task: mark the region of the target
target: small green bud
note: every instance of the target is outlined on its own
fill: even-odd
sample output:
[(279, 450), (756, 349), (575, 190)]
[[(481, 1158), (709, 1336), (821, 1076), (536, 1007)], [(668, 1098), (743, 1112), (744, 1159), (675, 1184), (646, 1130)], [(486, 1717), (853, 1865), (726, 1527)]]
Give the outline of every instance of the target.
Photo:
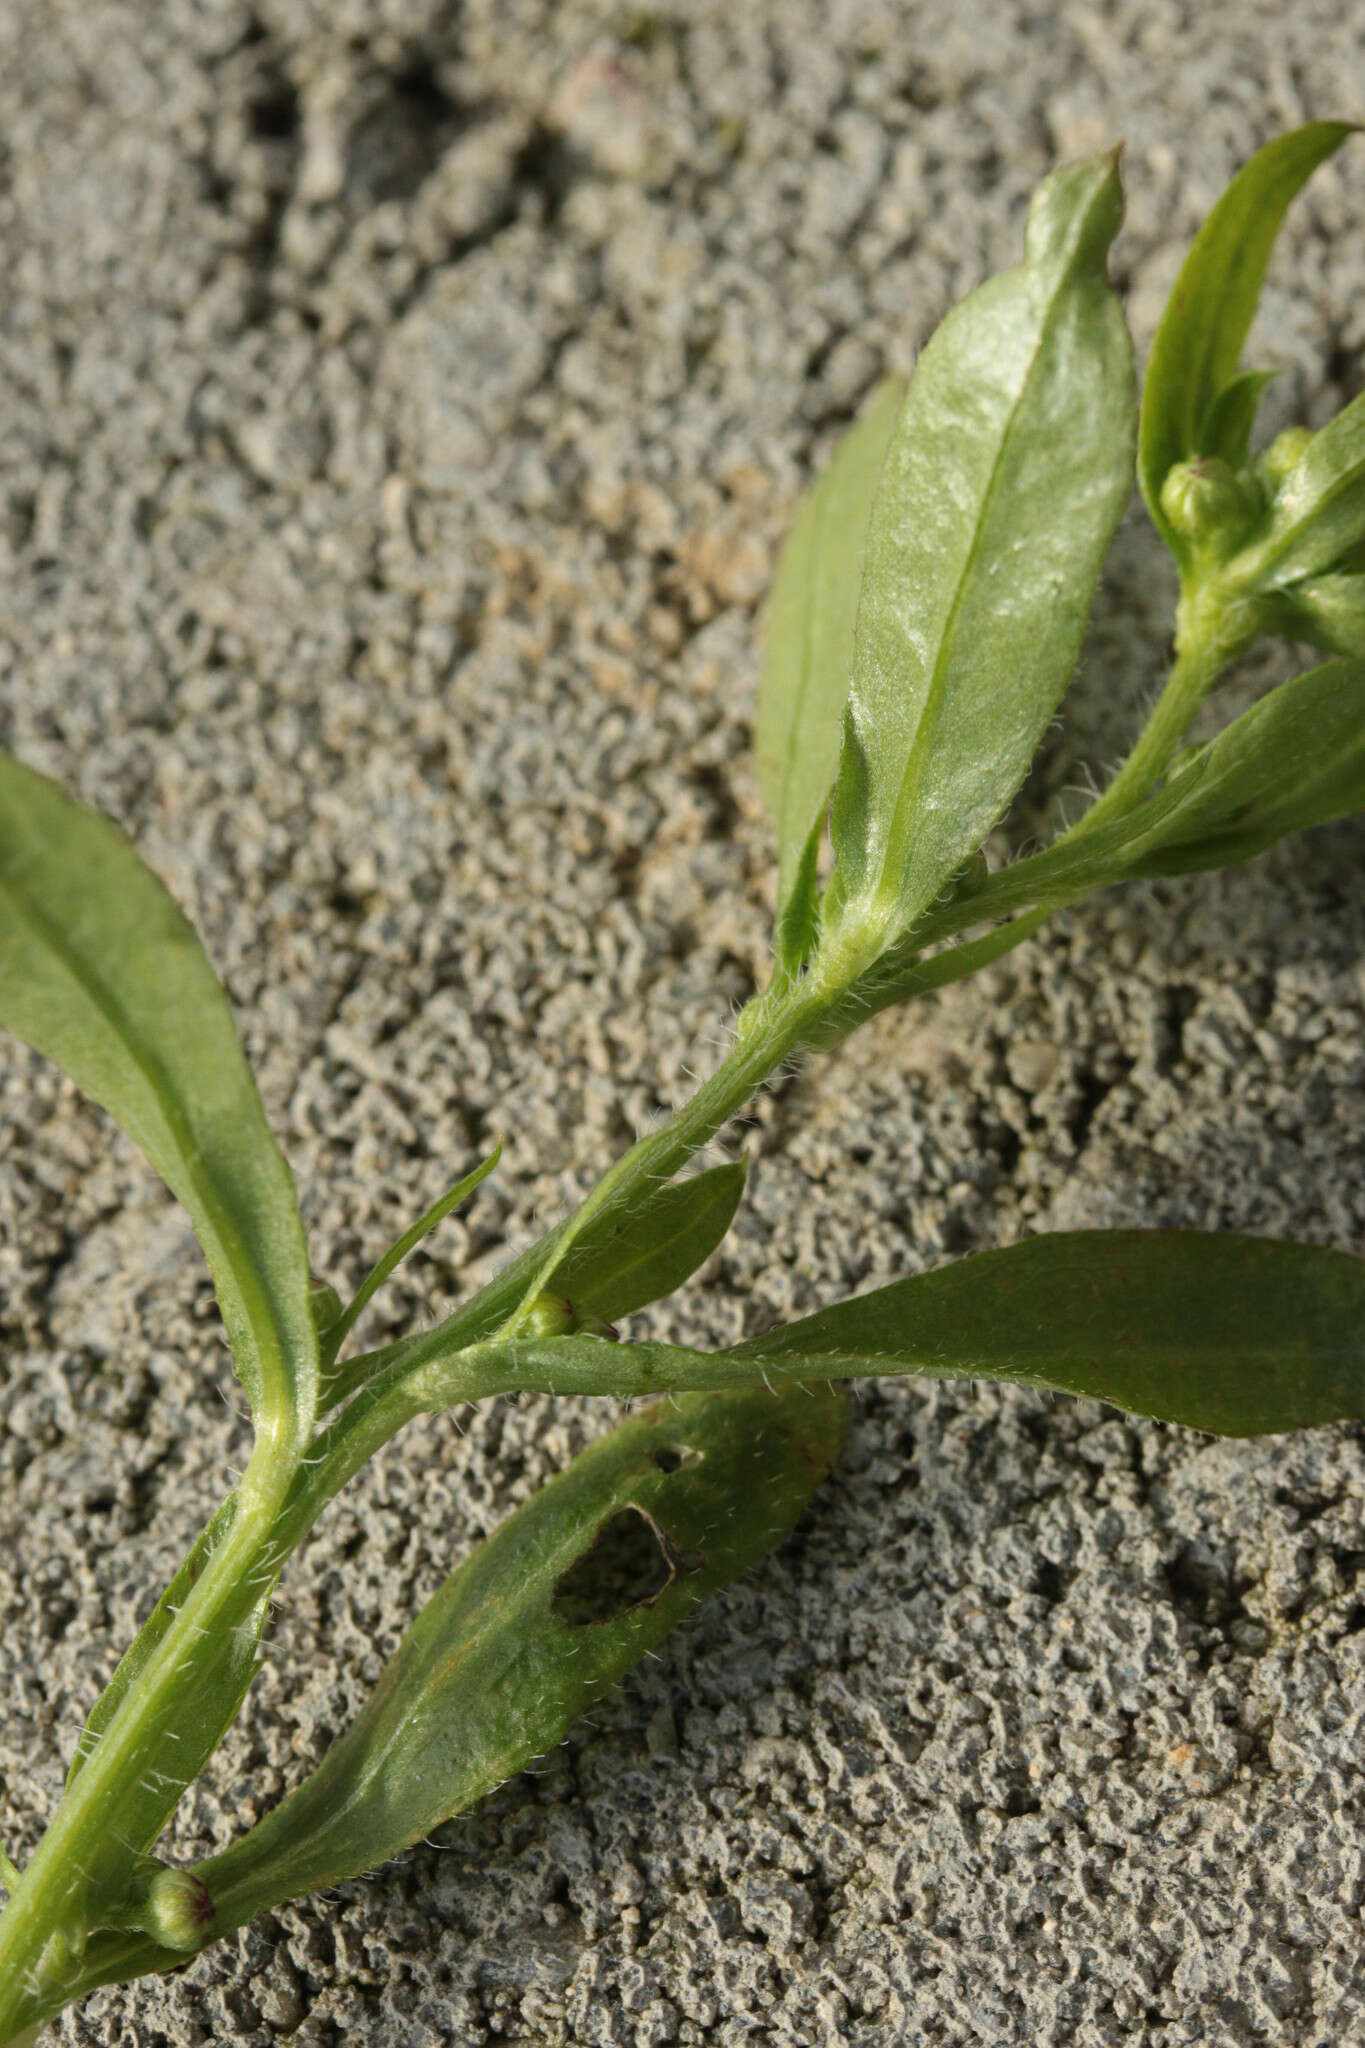
[(1270, 495), (1275, 496), (1300, 460), (1314, 436), (1313, 431), (1305, 427), (1299, 426), (1287, 429), (1277, 436), (1264, 451), (1258, 460), (1256, 468)]
[(162, 1946), (185, 1954), (197, 1951), (210, 1936), (215, 1910), (207, 1884), (191, 1870), (168, 1866), (151, 1857), (140, 1863), (140, 1878), (132, 1894), (123, 1905), (103, 1919), (102, 1925), (145, 1933)]
[(206, 1940), (214, 1918), (213, 1900), (206, 1884), (190, 1870), (167, 1867), (154, 1877), (149, 1888), (145, 1929), (162, 1946), (185, 1952), (197, 1950)]
[(1223, 557), (1232, 553), (1264, 510), (1263, 501), (1252, 477), (1246, 471), (1236, 471), (1218, 457), (1198, 457), (1172, 466), (1161, 488), (1160, 510), (1176, 532), (1192, 542), (1197, 549)]
[(572, 1333), (577, 1326), (572, 1304), (565, 1299), (543, 1292), (524, 1312), (520, 1320), (519, 1334), (535, 1337), (554, 1337)]
[(555, 1337), (573, 1334), (594, 1335), (614, 1342), (620, 1337), (617, 1328), (589, 1309), (579, 1306), (565, 1298), (543, 1293), (529, 1306), (521, 1323), (521, 1333), (533, 1337)]
[(342, 1304), (337, 1290), (328, 1282), (313, 1276), (310, 1281), (310, 1306), (314, 1327), (319, 1336), (323, 1335), (339, 1320), (342, 1313)]

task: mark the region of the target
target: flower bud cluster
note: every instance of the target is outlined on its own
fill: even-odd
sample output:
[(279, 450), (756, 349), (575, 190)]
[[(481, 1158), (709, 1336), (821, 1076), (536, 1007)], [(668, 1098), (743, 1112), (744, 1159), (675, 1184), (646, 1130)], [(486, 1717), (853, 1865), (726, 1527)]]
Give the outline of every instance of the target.
[(1299, 426), (1283, 431), (1257, 459), (1237, 468), (1217, 456), (1199, 456), (1171, 467), (1160, 492), (1161, 513), (1188, 548), (1187, 588), (1216, 584), (1243, 612), (1253, 630), (1304, 640), (1335, 654), (1365, 655), (1365, 462), (1354, 463), (1346, 416), (1317, 433)]

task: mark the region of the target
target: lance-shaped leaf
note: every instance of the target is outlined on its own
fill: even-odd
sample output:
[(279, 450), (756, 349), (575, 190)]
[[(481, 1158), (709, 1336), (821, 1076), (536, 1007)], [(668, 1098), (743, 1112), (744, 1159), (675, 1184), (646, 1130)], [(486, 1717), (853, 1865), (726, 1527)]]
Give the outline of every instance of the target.
[(1168, 814), (1133, 847), (1127, 870), (1134, 875), (1177, 874), (1251, 858), (1288, 834), (1337, 820), (1365, 808), (1365, 660), (1345, 659), (1323, 665), (1273, 690), (1189, 760), (1161, 798)]
[(838, 765), (842, 719), (850, 682), (855, 622), (871, 505), (905, 389), (904, 379), (886, 378), (803, 500), (781, 555), (766, 614), (755, 732), (756, 768), (760, 786), (776, 827), (779, 854), (778, 927), (788, 923), (795, 896), (814, 887), (814, 861), (805, 859), (813, 837), (817, 842)]
[(1045, 1235), (873, 1291), (742, 1347), (769, 1366), (794, 1355), (806, 1361), (862, 1360), (861, 1371), (914, 1370), (1021, 1382), (1108, 1402), (1133, 1412), (1217, 1434), (1243, 1436), (1365, 1417), (1365, 1262), (1327, 1248), (1240, 1236), (1178, 1231), (1099, 1230)]
[(723, 1352), (711, 1354), (663, 1345), (614, 1345), (579, 1337), (507, 1346), (483, 1357), (481, 1390), (637, 1393), (745, 1385), (759, 1372), (769, 1383), (888, 1374), (986, 1378), (1050, 1388), (1213, 1433), (1240, 1436), (1365, 1417), (1365, 1262), (1330, 1249), (1247, 1237), (1189, 1232), (1123, 1230), (1048, 1234), (883, 1287)]
[(627, 1215), (615, 1214), (587, 1227), (556, 1270), (550, 1285), (574, 1305), (610, 1322), (661, 1299), (683, 1285), (719, 1245), (729, 1230), (743, 1193), (746, 1171), (743, 1161), (717, 1166), (658, 1191), (649, 1202)]
[(1173, 465), (1205, 454), (1229, 455), (1213, 441), (1227, 432), (1228, 416), (1247, 404), (1252, 395), (1245, 383), (1231, 396), (1241, 352), (1254, 315), (1273, 247), (1288, 206), (1315, 169), (1354, 131), (1351, 123), (1314, 121), (1272, 141), (1244, 165), (1207, 217), (1187, 255), (1154, 337), (1143, 389), (1138, 464), (1139, 481), (1149, 513), (1178, 559), (1184, 560), (1186, 546), (1160, 511), (1161, 486)]
[(389, 1662), (367, 1707), (310, 1778), (239, 1842), (198, 1869), (213, 1898), (217, 1933), (272, 1903), (348, 1877), (387, 1860), (560, 1741), (577, 1718), (710, 1592), (746, 1570), (786, 1536), (839, 1455), (846, 1424), (843, 1394), (826, 1387), (679, 1401), (630, 1421), (576, 1459), (474, 1553), (426, 1606)]
[(212, 1271), (230, 1340), (260, 1433), (296, 1446), (308, 1430), (315, 1396), (317, 1346), (309, 1306), (309, 1268), (291, 1175), (268, 1126), (222, 990), (191, 926), (118, 828), (10, 757), (0, 754), (0, 1024), (52, 1059), (108, 1110), (138, 1144), (188, 1211)]
[(941, 326), (920, 358), (892, 438), (869, 529), (843, 753), (833, 804), (834, 894), (846, 922), (887, 938), (906, 928), (985, 838), (1014, 796), (1074, 670), (1099, 568), (1130, 491), (1134, 404), (1130, 342), (1106, 273), (1106, 252), (1121, 219), (1121, 188), (1114, 156), (1064, 165), (1041, 186), (1029, 214), (1025, 263), (974, 292)]
[(452, 1211), (469, 1198), (494, 1170), (500, 1161), (502, 1148), (500, 1139), (490, 1153), (474, 1168), (449, 1189), (406, 1231), (394, 1241), (370, 1270), (349, 1303), (327, 1322), (323, 1334), (323, 1356), (330, 1367), (350, 1332), (370, 1302), (399, 1266), (436, 1228)]

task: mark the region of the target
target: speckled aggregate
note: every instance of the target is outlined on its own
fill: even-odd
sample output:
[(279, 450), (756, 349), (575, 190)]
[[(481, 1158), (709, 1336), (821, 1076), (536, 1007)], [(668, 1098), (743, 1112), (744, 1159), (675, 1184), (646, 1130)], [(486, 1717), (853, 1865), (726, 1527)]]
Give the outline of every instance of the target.
[[(375, 1251), (501, 1133), (504, 1169), (372, 1316), (376, 1334), (436, 1312), (680, 1094), (762, 969), (773, 859), (747, 756), (758, 606), (796, 492), (884, 365), (905, 366), (952, 300), (1017, 253), (1026, 195), (1055, 159), (1126, 137), (1130, 216), (1115, 259), (1142, 347), (1189, 235), (1238, 162), (1284, 125), (1365, 107), (1359, 18), (1343, 0), (1277, 10), (1125, 0), (1051, 10), (942, 0), (560, 0), (13, 1), (1, 12), (0, 739), (122, 820), (195, 918), (234, 998), (327, 1275), (354, 1284)], [(868, 1386), (846, 1463), (782, 1554), (712, 1605), (546, 1762), (380, 1876), (267, 1917), (172, 1980), (99, 1996), (55, 2030), (69, 2044), (547, 2045), (1337, 2048), (1365, 2039), (1365, 1435), (1346, 1429), (1231, 1447), (1016, 1391), (885, 1383)], [(1050, 1226), (1183, 1223), (1289, 1233), (1359, 1251), (1365, 1226), (1365, 826), (1342, 825), (1239, 871), (1098, 900), (977, 982), (888, 1017), (757, 1105), (749, 1203), (702, 1284), (635, 1327), (712, 1343), (893, 1274)], [(247, 1447), (189, 1230), (125, 1143), (41, 1062), (7, 1048), (0, 1088), (0, 1834), (22, 1858), (52, 1804), (77, 1727), (133, 1629)], [(356, 1707), (415, 1607), (465, 1549), (605, 1423), (603, 1407), (537, 1399), (431, 1420), (395, 1443), (336, 1506), (286, 1581), (250, 1710), (176, 1825), (185, 1855), (221, 1843), (297, 1778)], [(1362, 385), (1365, 158), (1357, 144), (1321, 173), (1291, 218), (1258, 332), (1281, 377), (1267, 424), (1324, 417)], [(1073, 703), (1007, 829), (1018, 844), (1119, 753), (1161, 674), (1173, 579), (1137, 516), (1121, 531)]]

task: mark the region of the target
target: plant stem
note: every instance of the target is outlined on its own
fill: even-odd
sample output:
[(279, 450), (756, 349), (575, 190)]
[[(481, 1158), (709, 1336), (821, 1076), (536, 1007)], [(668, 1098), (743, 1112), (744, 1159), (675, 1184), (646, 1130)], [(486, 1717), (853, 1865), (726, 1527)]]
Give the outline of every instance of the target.
[(780, 977), (741, 1014), (732, 1050), (694, 1095), (664, 1126), (637, 1141), (605, 1174), (573, 1215), (528, 1249), (453, 1314), (430, 1331), (351, 1362), (367, 1375), (353, 1400), (320, 1432), (307, 1465), (300, 1472), (278, 1527), (281, 1541), (291, 1549), (330, 1499), (401, 1426), (428, 1408), (449, 1406), (459, 1395), (436, 1392), (424, 1369), (483, 1343), (514, 1338), (525, 1309), (552, 1280), (555, 1268), (583, 1231), (639, 1204), (669, 1179), (728, 1122), (796, 1048), (816, 1036), (844, 992), (838, 981), (814, 971), (800, 981)]
[[(423, 1369), (490, 1342), (514, 1340), (570, 1247), (590, 1227), (645, 1200), (708, 1142), (797, 1047), (906, 995), (960, 978), (1028, 937), (1056, 905), (1050, 901), (977, 940), (920, 963), (869, 975), (856, 954), (819, 953), (804, 979), (782, 975), (742, 1013), (734, 1046), (715, 1072), (663, 1127), (636, 1142), (605, 1174), (573, 1215), (524, 1253), (435, 1330), (351, 1363), (358, 1393), (316, 1437), (309, 1460), (271, 1485), (244, 1486), (237, 1518), (153, 1651), (67, 1794), (0, 1918), (0, 2044), (63, 1998), (76, 1978), (95, 1876), (105, 1892), (135, 1850), (110, 1846), (100, 1816), (130, 1772), (148, 1768), (147, 1746), (193, 1673), (196, 1646), (242, 1618), (267, 1556), (273, 1565), (298, 1544), (327, 1502), (398, 1428), (434, 1402), (434, 1387)], [(1159, 702), (1127, 761), (1110, 786), (1056, 845), (1076, 841), (1139, 805), (1161, 777), (1199, 703), (1246, 638), (1241, 609), (1216, 590), (1195, 588), (1181, 599), (1175, 662)], [(925, 944), (1024, 902), (1030, 863), (1024, 860), (1000, 877), (1001, 885), (945, 908), (941, 933), (927, 920), (915, 938)], [(43, 1985), (55, 1935), (70, 1944), (72, 1964)], [(857, 1012), (844, 1016), (850, 989), (858, 996)], [(455, 1398), (447, 1376), (441, 1406)]]
[[(95, 1874), (106, 1898), (141, 1845), (110, 1844), (101, 1819), (123, 1784), (152, 1764), (149, 1749), (194, 1675), (196, 1649), (238, 1623), (256, 1598), (261, 1575), (297, 1545), (327, 1501), (396, 1429), (430, 1403), (419, 1369), (429, 1361), (498, 1335), (513, 1335), (527, 1306), (546, 1285), (570, 1244), (589, 1226), (640, 1202), (712, 1138), (828, 1013), (842, 991), (814, 973), (799, 981), (781, 978), (742, 1014), (733, 1050), (687, 1104), (661, 1129), (639, 1140), (602, 1178), (575, 1214), (533, 1246), (437, 1330), (395, 1347), (391, 1363), (318, 1435), (307, 1462), (272, 1474), (254, 1457), (240, 1491), (238, 1514), (70, 1786), (0, 1919), (0, 2043), (62, 2005), (85, 1976), (81, 1959)], [(115, 1955), (147, 1954), (145, 1939), (99, 1935), (91, 1961), (102, 1976)], [(65, 1937), (70, 1955), (61, 1969), (52, 1968), (54, 1936)]]
[(1229, 596), (1217, 584), (1193, 583), (1184, 590), (1177, 610), (1176, 657), (1158, 702), (1121, 770), (1096, 801), (1055, 843), (1071, 843), (1137, 806), (1160, 780), (1199, 706), (1230, 662), (1245, 648), (1256, 627), (1248, 608)]
[(159, 1735), (175, 1723), (177, 1702), (193, 1692), (198, 1666), (257, 1603), (263, 1560), (274, 1555), (271, 1530), (293, 1474), (293, 1464), (272, 1471), (279, 1454), (265, 1444), (254, 1453), (240, 1487), (238, 1513), (114, 1713), (65, 1794), (0, 1917), (0, 2044), (67, 2001), (66, 1981), (76, 1973), (91, 1918), (131, 1873), (143, 1845), (123, 1843), (107, 1824), (122, 1789), (156, 1766)]

